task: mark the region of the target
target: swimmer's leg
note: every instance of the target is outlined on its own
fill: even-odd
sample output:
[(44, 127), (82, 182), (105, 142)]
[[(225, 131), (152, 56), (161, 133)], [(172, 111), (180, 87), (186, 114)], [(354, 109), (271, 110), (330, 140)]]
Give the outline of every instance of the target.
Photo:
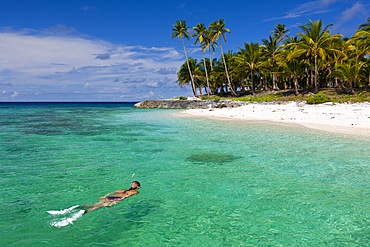
[(107, 207), (106, 203), (102, 203), (102, 204), (95, 206), (86, 210), (84, 214), (86, 214), (87, 213), (103, 207)]
[(77, 209), (86, 210), (89, 208), (94, 207), (93, 205), (81, 205), (83, 206), (78, 206)]
[(114, 201), (108, 200), (104, 200), (100, 201), (100, 202), (93, 205), (92, 206), (88, 205), (86, 205), (91, 207), (87, 209), (84, 214), (86, 214), (87, 213), (103, 207), (110, 207), (118, 203), (121, 200), (112, 200)]

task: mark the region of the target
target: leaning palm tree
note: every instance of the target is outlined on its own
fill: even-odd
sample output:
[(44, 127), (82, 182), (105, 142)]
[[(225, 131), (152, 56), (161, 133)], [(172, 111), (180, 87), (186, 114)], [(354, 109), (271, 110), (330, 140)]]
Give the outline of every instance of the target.
[(195, 41), (194, 45), (198, 43), (199, 43), (201, 48), (202, 48), (202, 53), (203, 57), (204, 67), (206, 77), (207, 85), (207, 92), (208, 96), (210, 96), (209, 92), (210, 92), (209, 82), (207, 69), (206, 65), (206, 61), (204, 56), (204, 52), (207, 46), (206, 40), (207, 38), (207, 29), (203, 23), (198, 23), (196, 27), (193, 27), (193, 29), (196, 33), (193, 34), (192, 37), (197, 37)]
[(330, 47), (330, 43), (337, 39), (338, 39), (342, 36), (340, 34), (331, 36), (328, 28), (334, 24), (330, 24), (323, 28), (322, 20), (319, 20), (313, 23), (310, 19), (308, 24), (300, 26), (304, 33), (296, 33), (302, 38), (302, 42), (297, 43), (295, 49), (293, 53), (289, 54), (289, 57), (293, 57), (298, 56), (302, 54), (306, 54), (307, 56), (312, 55), (314, 60), (315, 70), (315, 93), (319, 93), (318, 84), (318, 58), (325, 60), (328, 52), (341, 52)]
[(212, 32), (212, 41), (217, 41), (220, 37), (220, 43), (221, 53), (223, 58), (226, 75), (231, 92), (233, 96), (236, 96), (236, 94), (234, 90), (233, 89), (229, 76), (225, 59), (222, 47), (222, 36), (224, 39), (226, 45), (226, 40), (225, 33), (231, 33), (229, 29), (225, 28), (225, 23), (223, 18), (220, 19), (215, 21), (209, 25), (209, 27)]
[(174, 28), (172, 30), (172, 39), (176, 37), (179, 37), (180, 40), (182, 40), (184, 50), (186, 58), (188, 70), (189, 70), (190, 78), (194, 96), (197, 97), (197, 93), (196, 93), (194, 81), (191, 71), (188, 59), (187, 53), (185, 47), (184, 38), (187, 38), (185, 39), (190, 40), (189, 34), (190, 35), (189, 31), (190, 27), (187, 27), (187, 25), (186, 21), (182, 20), (178, 20), (177, 19), (176, 24), (173, 24)]

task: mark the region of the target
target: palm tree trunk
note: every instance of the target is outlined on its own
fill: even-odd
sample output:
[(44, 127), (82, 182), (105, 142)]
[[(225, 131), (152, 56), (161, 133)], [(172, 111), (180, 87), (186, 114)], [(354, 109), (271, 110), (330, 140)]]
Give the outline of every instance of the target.
[(273, 76), (273, 89), (275, 90), (279, 90), (279, 89), (276, 82), (276, 76), (274, 72), (272, 72)]
[[(209, 46), (209, 51), (210, 61), (211, 71), (213, 71), (213, 67), (211, 55), (211, 47), (210, 47)], [(211, 43), (210, 45), (211, 46)]]
[[(339, 78), (335, 77), (334, 82), (334, 88), (338, 88), (339, 87), (338, 83), (338, 79)], [(335, 71), (337, 71), (336, 65), (337, 67), (337, 62), (335, 62)]]
[(313, 60), (310, 61), (311, 65), (311, 69), (310, 73), (311, 71), (310, 75), (311, 83), (310, 87), (312, 90), (314, 83), (313, 74), (312, 61)]
[(309, 75), (307, 67), (305, 68), (306, 76), (306, 87), (308, 90), (309, 86)]
[(253, 84), (254, 81), (253, 70), (251, 70), (251, 84), (252, 92), (252, 96), (255, 96), (254, 87), (254, 82)]
[(188, 68), (191, 80), (192, 90), (193, 88), (193, 93), (195, 97), (198, 97), (196, 91), (194, 83), (193, 79), (194, 80), (193, 76), (191, 72), (190, 66), (188, 61), (188, 57), (186, 51), (184, 41), (182, 37), (183, 46), (186, 58)]
[(228, 82), (231, 92), (233, 96), (236, 96), (236, 94), (232, 87), (228, 72), (226, 62), (225, 60), (223, 51), (222, 46), (222, 41), (220, 37), (220, 43), (221, 53), (223, 58), (225, 69)]
[(316, 95), (319, 91), (318, 84), (318, 78), (317, 63), (317, 54), (315, 54), (315, 93)]
[(284, 89), (287, 89), (288, 87), (287, 82), (287, 78), (285, 78), (284, 83)]
[(299, 93), (298, 88), (298, 84), (297, 75), (294, 75), (294, 79), (295, 93), (297, 96)]
[(207, 85), (207, 92), (208, 96), (210, 96), (209, 91), (209, 83), (207, 70), (206, 65), (205, 57), (204, 56), (204, 52), (202, 48), (202, 53), (203, 57), (204, 65), (206, 75)]
[(245, 93), (245, 89), (244, 80), (243, 79), (239, 79), (240, 84), (241, 92)]

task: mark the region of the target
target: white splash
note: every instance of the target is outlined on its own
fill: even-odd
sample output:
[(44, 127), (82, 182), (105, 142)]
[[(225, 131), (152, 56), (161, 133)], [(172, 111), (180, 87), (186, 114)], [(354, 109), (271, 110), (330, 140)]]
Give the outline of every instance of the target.
[(51, 226), (60, 227), (66, 226), (70, 224), (73, 224), (73, 221), (77, 220), (78, 218), (82, 217), (85, 212), (85, 210), (77, 209), (75, 209), (79, 207), (79, 205), (77, 205), (63, 210), (57, 211), (46, 211), (50, 214), (55, 216), (62, 215), (71, 214), (66, 217), (65, 217), (51, 221)]
[(50, 214), (55, 215), (63, 215), (70, 212), (74, 209), (78, 207), (80, 205), (75, 205), (77, 206), (70, 207), (70, 208), (58, 211), (46, 211)]

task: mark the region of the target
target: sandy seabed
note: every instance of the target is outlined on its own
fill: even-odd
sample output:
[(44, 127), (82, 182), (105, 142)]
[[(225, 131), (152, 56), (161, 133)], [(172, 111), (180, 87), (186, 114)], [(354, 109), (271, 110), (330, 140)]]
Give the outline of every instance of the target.
[(247, 105), (235, 108), (205, 109), (192, 109), (184, 111), (182, 115), (189, 117), (204, 117), (228, 120), (263, 120), (284, 123), (292, 123), (301, 125), (310, 128), (337, 133), (361, 136), (370, 137), (370, 103), (338, 104), (327, 103), (316, 105), (310, 105), (300, 102), (290, 102), (281, 104), (255, 103), (251, 103)]

